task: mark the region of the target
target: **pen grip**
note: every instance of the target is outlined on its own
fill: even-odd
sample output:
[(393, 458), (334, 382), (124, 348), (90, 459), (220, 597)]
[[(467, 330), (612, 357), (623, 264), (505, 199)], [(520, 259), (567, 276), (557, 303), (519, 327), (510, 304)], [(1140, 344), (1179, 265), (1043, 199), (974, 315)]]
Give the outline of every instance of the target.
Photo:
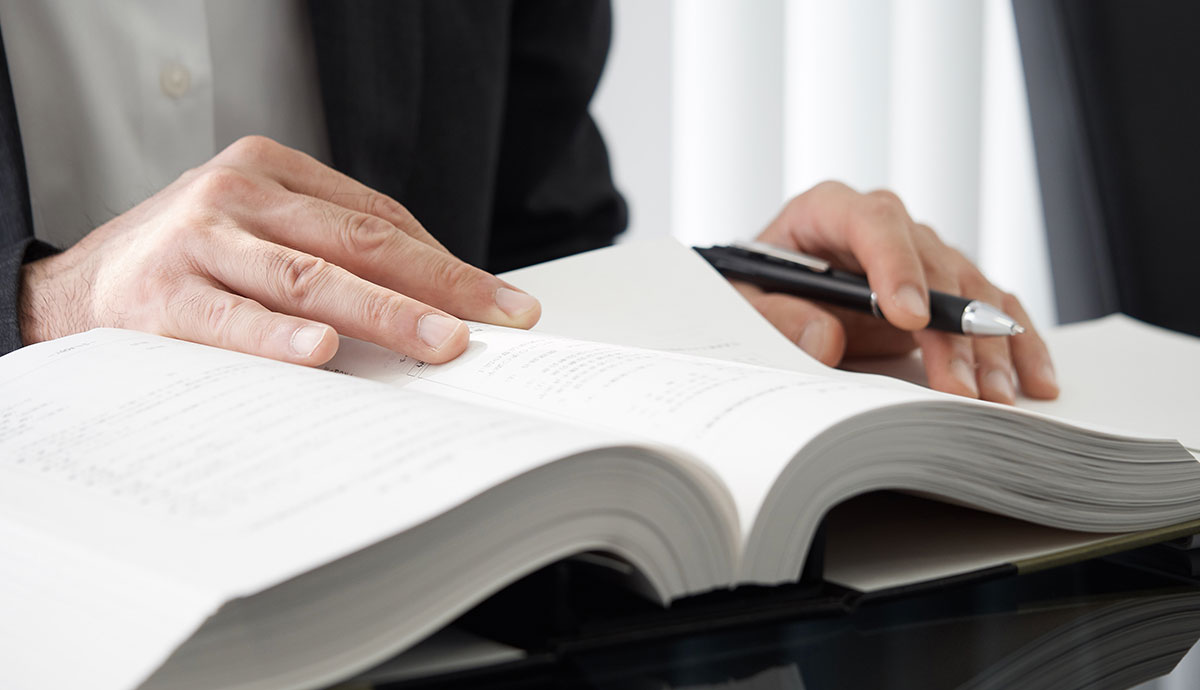
[(929, 327), (933, 329), (954, 333), (963, 333), (963, 320), (964, 310), (972, 300), (957, 296), (935, 291), (930, 291), (930, 305), (931, 319)]
[(768, 291), (785, 293), (871, 313), (871, 289), (864, 278), (836, 271), (837, 276), (756, 260), (714, 249), (696, 249), (711, 265), (728, 278), (749, 282)]
[[(722, 247), (695, 248), (709, 263), (727, 278), (746, 281), (769, 291), (791, 294), (869, 313), (875, 313), (872, 307), (872, 291), (865, 277), (836, 269), (813, 271), (806, 268), (780, 264), (768, 259), (747, 256), (744, 251)], [(930, 328), (951, 333), (963, 333), (963, 314), (972, 300), (936, 291), (930, 291)]]

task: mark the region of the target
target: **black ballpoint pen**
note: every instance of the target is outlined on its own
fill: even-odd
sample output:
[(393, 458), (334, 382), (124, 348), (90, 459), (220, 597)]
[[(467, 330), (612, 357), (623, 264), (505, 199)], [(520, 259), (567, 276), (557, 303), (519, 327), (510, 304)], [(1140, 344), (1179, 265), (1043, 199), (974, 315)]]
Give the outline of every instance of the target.
[[(770, 291), (786, 293), (870, 313), (879, 318), (884, 318), (878, 306), (878, 297), (863, 276), (834, 268), (824, 260), (757, 242), (738, 242), (733, 245), (694, 249), (718, 271), (728, 278), (746, 281)], [(1023, 333), (1025, 328), (992, 304), (930, 290), (930, 328), (960, 334), (983, 336), (1008, 336)]]

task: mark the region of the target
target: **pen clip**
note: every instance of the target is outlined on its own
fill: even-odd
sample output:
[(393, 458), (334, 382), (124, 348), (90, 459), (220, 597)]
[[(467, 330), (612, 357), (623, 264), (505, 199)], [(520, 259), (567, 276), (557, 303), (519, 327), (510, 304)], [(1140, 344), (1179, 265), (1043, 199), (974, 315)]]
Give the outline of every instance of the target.
[(741, 250), (792, 264), (798, 265), (813, 271), (823, 273), (828, 272), (831, 268), (831, 264), (819, 258), (756, 241), (734, 241), (731, 246)]

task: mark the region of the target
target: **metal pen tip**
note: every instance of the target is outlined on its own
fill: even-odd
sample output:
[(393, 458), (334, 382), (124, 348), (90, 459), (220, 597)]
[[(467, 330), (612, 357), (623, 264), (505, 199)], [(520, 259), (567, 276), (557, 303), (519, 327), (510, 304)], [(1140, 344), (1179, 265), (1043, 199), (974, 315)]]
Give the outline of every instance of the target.
[(962, 319), (962, 330), (964, 334), (984, 336), (1011, 336), (1023, 334), (1026, 330), (1010, 316), (1004, 313), (994, 306), (978, 300), (973, 300), (964, 309)]

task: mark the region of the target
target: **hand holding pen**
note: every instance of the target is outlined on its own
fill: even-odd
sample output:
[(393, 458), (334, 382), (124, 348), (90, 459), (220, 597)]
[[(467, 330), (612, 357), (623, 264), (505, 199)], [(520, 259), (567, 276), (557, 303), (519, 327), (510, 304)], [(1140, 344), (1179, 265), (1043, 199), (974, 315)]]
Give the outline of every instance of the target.
[[(826, 182), (793, 199), (757, 239), (766, 245), (819, 257), (851, 285), (850, 273), (866, 277), (849, 300), (865, 311), (829, 304), (828, 295), (821, 302), (763, 288), (729, 275), (740, 292), (777, 328), (811, 355), (832, 366), (845, 357), (900, 355), (919, 346), (930, 385), (938, 390), (1005, 403), (1014, 402), (1018, 388), (1029, 397), (1054, 398), (1059, 393), (1048, 351), (1018, 299), (992, 285), (967, 258), (943, 243), (931, 229), (912, 220), (897, 196), (885, 190), (861, 194), (840, 183)], [(973, 337), (931, 329), (930, 290), (946, 294), (933, 303), (937, 325), (954, 331), (955, 309), (961, 333), (964, 307), (971, 302), (987, 305), (982, 312), (974, 309), (969, 331), (979, 322), (995, 327), (1010, 319), (1009, 337)]]
[[(886, 319), (879, 307), (878, 294), (871, 287), (866, 277), (835, 268), (826, 260), (759, 242), (736, 241), (731, 245), (696, 249), (709, 263), (727, 278), (746, 282), (769, 291), (793, 295), (870, 314), (880, 319)], [(955, 334), (978, 336), (1012, 336), (1024, 333), (1024, 329), (1016, 320), (993, 305), (977, 300), (932, 290), (929, 294), (930, 321), (928, 328)]]

